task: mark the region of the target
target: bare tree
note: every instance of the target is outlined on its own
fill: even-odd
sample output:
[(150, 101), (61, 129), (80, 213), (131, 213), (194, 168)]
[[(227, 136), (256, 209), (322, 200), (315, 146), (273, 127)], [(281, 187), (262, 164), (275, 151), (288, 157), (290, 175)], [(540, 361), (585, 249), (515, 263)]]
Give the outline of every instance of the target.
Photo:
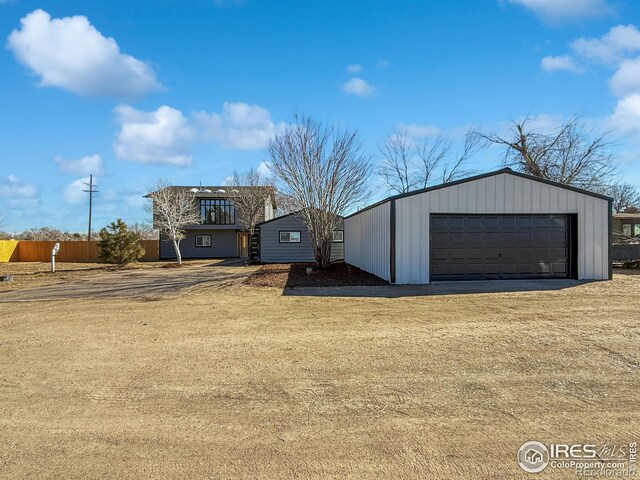
[(482, 143), (482, 138), (474, 132), (468, 132), (465, 136), (462, 148), (456, 152), (452, 148), (452, 142), (443, 136), (439, 136), (421, 141), (411, 139), (403, 130), (396, 130), (379, 149), (381, 160), (377, 171), (390, 191), (397, 193), (405, 193), (418, 188), (424, 188), (437, 182), (448, 183), (471, 173), (466, 167), (470, 159), (479, 149)]
[(145, 222), (135, 222), (128, 226), (128, 230), (133, 232), (137, 234), (141, 240), (154, 240), (158, 239), (158, 230), (156, 230), (152, 224)]
[(415, 170), (412, 163), (414, 150), (414, 144), (404, 132), (400, 131), (396, 131), (379, 149), (382, 160), (378, 168), (378, 173), (382, 178), (389, 189), (398, 193), (405, 193), (413, 189), (418, 181)]
[(146, 205), (146, 210), (152, 214), (154, 227), (159, 230), (161, 234), (165, 236), (172, 241), (178, 264), (182, 264), (182, 259), (180, 249), (180, 241), (185, 238), (185, 227), (189, 225), (199, 223), (200, 217), (196, 209), (195, 198), (194, 194), (188, 190), (174, 187), (164, 181), (160, 180), (156, 185), (153, 191), (148, 194), (147, 198), (151, 199), (151, 203)]
[(617, 169), (608, 132), (596, 133), (589, 130), (578, 116), (574, 116), (565, 123), (551, 132), (536, 131), (532, 124), (534, 118), (528, 117), (520, 121), (511, 121), (509, 134), (503, 136), (496, 134), (479, 134), (489, 142), (505, 147), (504, 163), (520, 171), (536, 176), (590, 190), (603, 191), (614, 182)]
[(613, 198), (612, 208), (615, 213), (640, 213), (640, 193), (637, 187), (631, 184), (618, 184), (609, 188), (606, 193)]
[(473, 172), (465, 167), (468, 162), (478, 151), (482, 146), (483, 141), (482, 137), (475, 132), (470, 130), (465, 135), (461, 150), (457, 152), (451, 161), (444, 165), (442, 173), (442, 183), (448, 183), (469, 175)]
[(416, 183), (419, 188), (425, 188), (431, 184), (436, 176), (437, 169), (444, 163), (445, 163), (451, 148), (451, 142), (441, 136), (437, 136), (432, 141), (426, 140), (421, 143), (416, 145), (417, 154), (421, 165), (418, 174)]
[(368, 196), (367, 182), (371, 172), (370, 160), (362, 153), (362, 146), (355, 131), (339, 130), (325, 125), (309, 117), (296, 117), (295, 124), (287, 127), (270, 142), (269, 149), (272, 171), (281, 184), (283, 193), (287, 195), (308, 229), (318, 269), (325, 268), (330, 261), (333, 232), (339, 227), (339, 216), (347, 213), (357, 202), (362, 201)]
[(253, 235), (256, 224), (265, 219), (265, 208), (266, 202), (270, 197), (274, 195), (275, 189), (273, 185), (273, 180), (261, 174), (253, 168), (248, 171), (241, 173), (234, 171), (231, 179), (230, 196), (233, 200), (237, 215), (237, 219), (241, 226)]
[(275, 195), (276, 215), (279, 216), (294, 213), (296, 209), (295, 201), (288, 195), (276, 189), (275, 191)]

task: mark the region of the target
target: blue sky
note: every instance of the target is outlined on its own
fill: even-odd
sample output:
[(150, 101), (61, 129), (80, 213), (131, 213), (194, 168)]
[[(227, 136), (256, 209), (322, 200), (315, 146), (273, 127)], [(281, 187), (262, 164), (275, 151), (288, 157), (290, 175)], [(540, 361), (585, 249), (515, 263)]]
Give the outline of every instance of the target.
[[(165, 0), (126, 2), (0, 0), (0, 36), (5, 47), (0, 52), (0, 210), (9, 231), (48, 225), (82, 232), (86, 227), (86, 196), (81, 193), (83, 178), (94, 172), (100, 190), (95, 203), (94, 225), (101, 226), (119, 216), (128, 221), (145, 219), (141, 195), (161, 177), (177, 184), (220, 184), (235, 169), (257, 167), (267, 159), (265, 144), (296, 113), (310, 114), (321, 120), (360, 130), (366, 150), (374, 156), (378, 146), (399, 125), (419, 137), (439, 132), (456, 139), (468, 125), (499, 132), (506, 121), (532, 113), (549, 126), (579, 111), (594, 128), (613, 130), (626, 179), (640, 184), (640, 30), (640, 7), (636, 0), (611, 1), (601, 0), (352, 1)], [(485, 172), (501, 165), (500, 151), (487, 148), (474, 159), (474, 168)]]

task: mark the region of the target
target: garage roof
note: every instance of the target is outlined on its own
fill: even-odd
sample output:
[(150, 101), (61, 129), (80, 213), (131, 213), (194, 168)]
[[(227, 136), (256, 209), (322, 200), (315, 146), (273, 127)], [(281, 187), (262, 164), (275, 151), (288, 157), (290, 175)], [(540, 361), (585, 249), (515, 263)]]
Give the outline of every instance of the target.
[(612, 201), (611, 197), (565, 184), (543, 178), (514, 171), (509, 168), (503, 168), (498, 170), (474, 176), (413, 191), (388, 197), (382, 200), (355, 212), (345, 217), (347, 219), (390, 201), (441, 189), (498, 175), (503, 174), (508, 174), (543, 183), (573, 191), (608, 201)]

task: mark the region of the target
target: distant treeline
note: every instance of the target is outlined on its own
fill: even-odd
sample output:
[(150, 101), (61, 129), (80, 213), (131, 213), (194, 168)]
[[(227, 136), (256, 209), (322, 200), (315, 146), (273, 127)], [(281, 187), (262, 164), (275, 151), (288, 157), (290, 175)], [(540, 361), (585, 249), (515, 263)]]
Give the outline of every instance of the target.
[[(12, 233), (0, 231), (0, 240), (6, 240), (10, 239), (21, 240), (44, 241), (83, 241), (87, 240), (87, 233), (82, 233), (65, 231), (52, 227), (42, 227), (38, 228), (30, 228), (18, 233)], [(158, 231), (153, 229), (152, 225), (142, 222), (137, 222), (128, 226), (129, 230), (133, 231), (139, 234), (141, 240), (154, 240), (158, 239)], [(92, 232), (92, 240), (99, 240), (98, 232)]]

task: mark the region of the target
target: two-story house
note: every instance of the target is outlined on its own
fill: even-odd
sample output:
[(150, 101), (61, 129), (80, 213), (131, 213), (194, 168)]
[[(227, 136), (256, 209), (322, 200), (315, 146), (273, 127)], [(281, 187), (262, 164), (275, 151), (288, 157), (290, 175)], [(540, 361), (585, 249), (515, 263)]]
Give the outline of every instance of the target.
[[(176, 186), (170, 188), (184, 189), (193, 193), (195, 202), (194, 207), (199, 212), (200, 222), (186, 227), (186, 235), (179, 245), (183, 259), (211, 258), (245, 258), (249, 256), (250, 234), (242, 225), (240, 221), (240, 213), (236, 209), (233, 198), (244, 187), (238, 186), (212, 186), (206, 187)], [(273, 218), (275, 206), (273, 192), (266, 186), (266, 190), (264, 205), (264, 212), (259, 221), (269, 220)], [(160, 241), (160, 259), (175, 259), (175, 252), (170, 240), (161, 236)]]

